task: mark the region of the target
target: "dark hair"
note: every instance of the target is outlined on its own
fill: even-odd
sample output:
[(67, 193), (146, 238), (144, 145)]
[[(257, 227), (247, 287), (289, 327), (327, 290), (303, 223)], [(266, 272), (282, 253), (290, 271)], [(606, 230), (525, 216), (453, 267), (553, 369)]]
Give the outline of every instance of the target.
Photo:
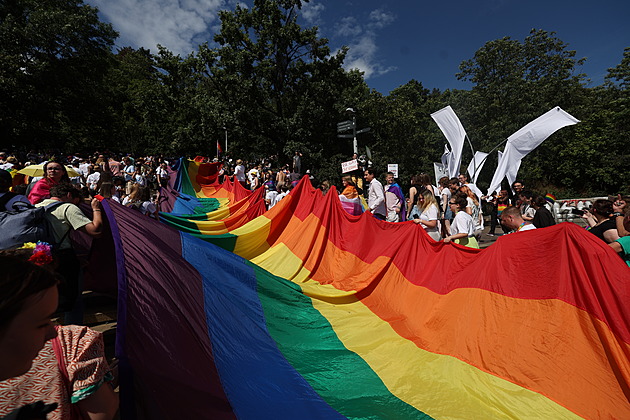
[(532, 201), (533, 205), (540, 208), (545, 206), (546, 202), (546, 199), (542, 196), (538, 195), (534, 197)]
[(467, 174), (465, 173), (460, 173), (460, 175), (458, 176), (463, 176), (465, 180), (465, 181), (469, 181), (469, 178)]
[(524, 190), (520, 192), (519, 195), (522, 196), (527, 197), (525, 198), (529, 199), (533, 198), (534, 195), (532, 191), (528, 190)]
[(459, 180), (457, 178), (453, 177), (454, 178), (450, 178), (448, 182), (449, 185), (458, 185), (459, 187)]
[(80, 193), (72, 184), (68, 183), (60, 183), (50, 188), (50, 196), (58, 198), (65, 197), (69, 192), (73, 199), (80, 197)]
[(371, 175), (375, 176), (375, 177), (377, 176), (376, 172), (373, 167), (369, 167), (364, 171)]
[(43, 170), (44, 172), (44, 178), (48, 178), (47, 171), (48, 165), (52, 163), (54, 163), (60, 165), (62, 169), (63, 174), (61, 180), (61, 182), (69, 182), (70, 180), (67, 171), (66, 166), (61, 163), (54, 160), (50, 160), (44, 164)]
[(425, 173), (420, 173), (422, 174), (418, 175), (418, 183), (425, 186), (431, 184), (431, 179), (429, 175)]
[(114, 186), (114, 184), (110, 182), (103, 182), (100, 187), (99, 192), (99, 194), (105, 198), (112, 198), (112, 189)]
[(0, 266), (3, 268), (0, 271), (0, 334), (21, 311), (26, 300), (39, 293), (56, 285), (59, 281), (59, 277), (53, 272), (45, 268), (36, 265), (25, 260), (32, 255), (32, 249), (19, 249), (17, 250), (8, 250), (0, 251)]
[(523, 182), (520, 180), (515, 180), (511, 185), (513, 189), (514, 187), (514, 185), (517, 184), (517, 183), (522, 185), (523, 186), (524, 186)]
[(445, 176), (439, 179), (439, 185), (445, 188), (448, 187), (449, 179), (449, 178)]
[(613, 212), (613, 203), (611, 200), (603, 199), (598, 199), (593, 203), (592, 210), (601, 216), (610, 217)]
[(458, 206), (459, 210), (464, 210), (466, 207), (468, 202), (467, 200), (467, 196), (465, 193), (461, 192), (456, 192), (451, 198), (452, 201)]
[(390, 171), (389, 172), (388, 170), (387, 175), (391, 175), (394, 176), (394, 173)]
[(3, 169), (0, 169), (0, 191), (3, 190), (7, 190), (11, 187), (12, 183), (12, 178), (11, 174), (7, 171)]

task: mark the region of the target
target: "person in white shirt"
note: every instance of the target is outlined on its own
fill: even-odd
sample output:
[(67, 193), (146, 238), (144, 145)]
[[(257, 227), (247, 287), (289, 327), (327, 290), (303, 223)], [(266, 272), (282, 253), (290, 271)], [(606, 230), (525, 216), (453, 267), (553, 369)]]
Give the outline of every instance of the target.
[(125, 192), (128, 196), (131, 192), (131, 187), (134, 183), (134, 179), (136, 170), (134, 166), (129, 157), (125, 157), (123, 160), (124, 166), (123, 170), (124, 176), (126, 183), (126, 188)]
[(444, 238), (444, 242), (448, 243), (452, 241), (458, 244), (478, 249), (479, 247), (478, 243), (474, 235), (474, 225), (472, 217), (465, 211), (467, 204), (467, 196), (463, 193), (455, 193), (449, 201), (449, 205), (455, 216), (451, 224), (451, 234)]
[(383, 185), (375, 178), (375, 172), (373, 168), (367, 168), (364, 173), (364, 178), (368, 186), (368, 200), (367, 200), (369, 209), (375, 217), (381, 220), (386, 220), (386, 206)]
[(424, 189), (419, 195), (417, 205), (412, 211), (411, 218), (416, 224), (420, 224), (426, 231), (429, 236), (436, 241), (441, 240), (439, 221), (438, 223), (439, 215), (439, 209), (435, 197), (431, 191)]
[(234, 170), (234, 174), (233, 174), (236, 181), (240, 182), (243, 187), (246, 187), (246, 179), (245, 168), (241, 159), (236, 160), (236, 166)]
[(89, 174), (87, 177), (86, 181), (86, 185), (90, 190), (95, 191), (98, 189), (98, 184), (100, 180), (101, 172), (101, 170), (99, 166), (95, 165), (94, 166), (90, 166), (89, 170)]
[(509, 206), (503, 210), (500, 216), (501, 224), (512, 231), (510, 233), (520, 232), (537, 229), (534, 225), (524, 220), (521, 214), (520, 208), (515, 206)]
[(520, 209), (523, 220), (531, 222), (535, 216), (536, 210), (532, 205), (533, 195), (534, 195), (530, 190), (525, 190), (520, 192), (518, 198), (521, 203)]

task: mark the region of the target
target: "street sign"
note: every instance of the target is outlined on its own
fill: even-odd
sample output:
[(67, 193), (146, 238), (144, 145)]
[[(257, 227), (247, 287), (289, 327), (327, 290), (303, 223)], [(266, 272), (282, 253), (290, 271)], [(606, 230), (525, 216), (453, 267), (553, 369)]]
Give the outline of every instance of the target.
[(370, 131), (372, 129), (369, 127), (367, 127), (357, 131), (356, 134), (360, 134), (365, 133)]
[(345, 121), (344, 121), (337, 124), (337, 130), (338, 132), (342, 132), (350, 130), (352, 130), (354, 126), (353, 127), (353, 122), (349, 120)]
[(337, 130), (339, 132), (343, 132), (352, 130), (354, 128), (351, 126), (340, 126), (342, 127), (338, 127)]
[(388, 164), (388, 172), (392, 172), (394, 174), (394, 178), (398, 178), (398, 164)]
[(353, 138), (355, 137), (351, 134), (338, 134), (337, 137), (340, 138)]

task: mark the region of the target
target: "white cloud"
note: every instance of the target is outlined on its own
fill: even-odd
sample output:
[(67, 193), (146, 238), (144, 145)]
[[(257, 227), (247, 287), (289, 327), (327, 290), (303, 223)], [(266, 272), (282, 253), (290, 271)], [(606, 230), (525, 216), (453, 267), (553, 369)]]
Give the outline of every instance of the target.
[(324, 5), (315, 1), (310, 1), (312, 2), (302, 4), (301, 12), (302, 16), (308, 24), (313, 25), (318, 25), (321, 23), (320, 18), (321, 18), (321, 14), (325, 9)]
[(369, 18), (373, 23), (376, 28), (383, 28), (389, 25), (395, 21), (395, 17), (392, 13), (384, 11), (382, 9), (378, 9), (372, 11), (369, 16)]
[(345, 37), (356, 37), (362, 32), (362, 28), (356, 18), (352, 17), (344, 17), (337, 26), (334, 31), (336, 36)]
[(342, 19), (340, 24), (337, 28), (336, 35), (347, 37), (351, 40), (347, 44), (349, 49), (346, 58), (344, 66), (347, 69), (357, 69), (363, 72), (365, 79), (375, 76), (379, 76), (396, 69), (396, 67), (384, 65), (378, 58), (378, 54), (377, 35), (378, 31), (393, 23), (395, 19), (394, 15), (381, 9), (370, 11), (367, 23), (362, 25), (355, 17), (346, 17)]
[[(226, 0), (88, 0), (87, 2), (99, 8), (100, 12), (113, 26), (121, 35), (117, 43), (120, 46), (144, 47), (156, 52), (156, 45), (160, 44), (176, 54), (186, 55), (197, 49), (197, 44), (194, 40), (204, 36), (218, 20), (218, 11), (225, 8)], [(208, 34), (208, 41), (212, 37)]]

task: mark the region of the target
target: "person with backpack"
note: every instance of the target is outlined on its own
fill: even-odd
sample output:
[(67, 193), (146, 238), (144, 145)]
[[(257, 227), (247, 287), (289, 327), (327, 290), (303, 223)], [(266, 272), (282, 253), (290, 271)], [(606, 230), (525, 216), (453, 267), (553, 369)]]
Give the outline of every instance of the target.
[[(98, 199), (94, 198), (91, 203), (93, 215), (92, 221), (85, 215), (78, 206), (81, 198), (78, 190), (68, 183), (62, 183), (54, 186), (50, 189), (50, 198), (38, 203), (35, 207), (44, 207), (57, 204), (52, 210), (46, 212), (44, 216), (50, 224), (54, 239), (54, 253), (55, 259), (58, 263), (57, 271), (65, 279), (65, 283), (61, 284), (59, 288), (60, 300), (60, 312), (70, 312), (74, 307), (82, 291), (79, 283), (80, 264), (73, 249), (69, 236), (70, 230), (79, 230), (94, 238), (101, 237), (103, 225), (101, 204)], [(66, 323), (80, 323), (83, 316), (66, 314)]]
[(0, 211), (13, 211), (19, 207), (30, 206), (30, 202), (26, 196), (14, 193), (10, 191), (12, 184), (12, 177), (10, 173), (4, 169), (0, 169)]

